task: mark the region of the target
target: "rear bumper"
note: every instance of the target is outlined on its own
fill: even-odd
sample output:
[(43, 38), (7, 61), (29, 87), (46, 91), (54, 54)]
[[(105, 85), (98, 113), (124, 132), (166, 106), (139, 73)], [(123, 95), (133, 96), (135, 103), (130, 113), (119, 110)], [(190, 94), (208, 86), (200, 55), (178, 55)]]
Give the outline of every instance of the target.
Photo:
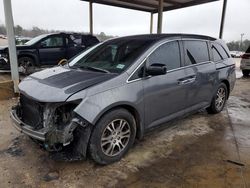
[(240, 69), (243, 70), (250, 70), (250, 65), (248, 66), (240, 66)]
[(243, 70), (250, 70), (250, 59), (243, 59), (241, 60), (240, 69)]
[(17, 115), (15, 106), (11, 111), (10, 114), (11, 120), (12, 118), (13, 125), (17, 130), (33, 138), (41, 141), (45, 141), (45, 136), (47, 132), (45, 129), (42, 129), (38, 131), (33, 129), (32, 127), (28, 125), (21, 121)]

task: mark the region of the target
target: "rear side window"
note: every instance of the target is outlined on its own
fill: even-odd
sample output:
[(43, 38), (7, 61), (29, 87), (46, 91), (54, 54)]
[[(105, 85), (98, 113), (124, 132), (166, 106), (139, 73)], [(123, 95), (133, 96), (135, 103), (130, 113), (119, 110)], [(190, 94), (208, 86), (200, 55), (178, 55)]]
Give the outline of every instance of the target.
[(172, 41), (174, 42), (169, 42), (160, 46), (149, 56), (148, 60), (150, 65), (153, 64), (165, 64), (167, 68), (167, 70), (170, 70), (178, 68), (181, 66), (180, 56), (180, 52), (179, 45), (177, 41)]
[(191, 41), (184, 41), (185, 59), (185, 61), (186, 65), (190, 65), (204, 62), (209, 61), (209, 56), (207, 42), (203, 41), (195, 41), (189, 40)]
[(230, 58), (229, 57), (229, 56), (225, 50), (221, 45), (216, 43), (212, 43), (212, 51), (214, 59), (215, 62), (220, 61), (224, 59)]

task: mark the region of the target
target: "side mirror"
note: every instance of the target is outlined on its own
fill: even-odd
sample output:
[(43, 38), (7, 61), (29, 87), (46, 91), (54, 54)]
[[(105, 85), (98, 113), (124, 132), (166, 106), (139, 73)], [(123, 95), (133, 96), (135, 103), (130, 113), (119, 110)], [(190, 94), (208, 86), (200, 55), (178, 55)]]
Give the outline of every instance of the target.
[(147, 67), (146, 68), (146, 72), (147, 74), (152, 76), (163, 75), (167, 73), (167, 69), (165, 65), (163, 64), (153, 64)]

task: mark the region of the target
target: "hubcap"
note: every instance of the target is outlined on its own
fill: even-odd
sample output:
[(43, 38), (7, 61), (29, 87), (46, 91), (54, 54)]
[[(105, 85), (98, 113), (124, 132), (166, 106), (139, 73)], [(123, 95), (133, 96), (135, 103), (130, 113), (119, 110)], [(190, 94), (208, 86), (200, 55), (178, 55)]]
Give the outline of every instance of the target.
[(226, 92), (224, 88), (219, 88), (217, 92), (216, 98), (215, 105), (217, 109), (217, 110), (221, 110), (221, 109), (223, 106), (225, 102), (226, 96)]
[(126, 147), (127, 146), (130, 139), (131, 133), (130, 127), (127, 121), (123, 119), (116, 119), (107, 125), (102, 134), (101, 141), (101, 147), (103, 152), (108, 156), (112, 156), (112, 157), (120, 154)]

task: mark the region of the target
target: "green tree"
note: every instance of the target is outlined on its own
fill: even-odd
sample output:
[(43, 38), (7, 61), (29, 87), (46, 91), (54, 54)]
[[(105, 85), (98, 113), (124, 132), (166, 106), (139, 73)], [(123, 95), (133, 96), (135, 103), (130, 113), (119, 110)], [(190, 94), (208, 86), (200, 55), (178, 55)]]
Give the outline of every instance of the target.
[(23, 32), (23, 28), (19, 25), (15, 26), (14, 29), (15, 35), (20, 36), (22, 36)]

